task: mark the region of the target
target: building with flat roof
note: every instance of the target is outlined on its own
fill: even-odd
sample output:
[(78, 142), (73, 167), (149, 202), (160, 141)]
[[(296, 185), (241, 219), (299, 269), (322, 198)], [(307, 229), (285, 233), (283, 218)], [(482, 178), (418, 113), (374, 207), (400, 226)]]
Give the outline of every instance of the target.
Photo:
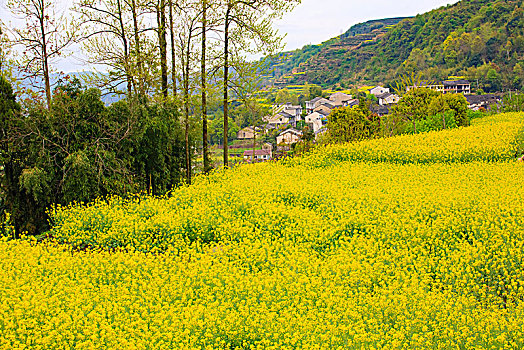
[(421, 87), (444, 93), (461, 93), (465, 95), (471, 94), (471, 85), (469, 81), (461, 79), (462, 80), (450, 80), (444, 81), (439, 84), (432, 84), (422, 83), (418, 85), (412, 86), (408, 86), (405, 91), (409, 91), (415, 88), (421, 88)]

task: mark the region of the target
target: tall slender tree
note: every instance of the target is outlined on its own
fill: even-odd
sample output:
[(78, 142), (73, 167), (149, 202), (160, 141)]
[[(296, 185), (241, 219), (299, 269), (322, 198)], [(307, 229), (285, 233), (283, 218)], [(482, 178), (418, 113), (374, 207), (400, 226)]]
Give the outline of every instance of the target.
[(134, 51), (132, 49), (130, 53), (135, 57), (137, 71), (135, 73), (137, 83), (136, 89), (139, 96), (144, 96), (146, 92), (145, 85), (145, 80), (144, 74), (145, 74), (142, 49), (142, 45), (140, 36), (139, 15), (139, 10), (137, 4), (137, 0), (130, 0), (129, 2), (131, 13), (133, 25)]
[(267, 71), (267, 67), (265, 63), (261, 61), (255, 62), (248, 62), (244, 60), (238, 60), (234, 63), (236, 78), (231, 83), (231, 88), (234, 92), (237, 99), (243, 106), (251, 117), (249, 121), (253, 129), (252, 156), (252, 162), (255, 163), (255, 154), (257, 138), (257, 127), (259, 127), (262, 122), (263, 116), (269, 113), (269, 109), (258, 102), (257, 93), (260, 89), (262, 85), (262, 77)]
[(229, 145), (228, 138), (229, 100), (229, 95), (228, 97), (229, 89), (229, 70), (230, 66), (229, 59), (229, 47), (231, 18), (231, 14), (234, 5), (234, 1), (226, 1), (226, 8), (224, 20), (224, 45), (223, 86), (223, 140), (224, 138), (223, 147), (223, 163), (225, 167), (229, 167)]
[(92, 83), (104, 91), (115, 93), (120, 93), (120, 86), (125, 85), (126, 95), (130, 97), (137, 95), (144, 97), (150, 94), (158, 85), (158, 77), (154, 76), (157, 66), (158, 58), (156, 40), (150, 35), (156, 28), (150, 19), (151, 9), (147, 2), (140, 0), (80, 0), (75, 9), (80, 15), (80, 24), (82, 31), (83, 50), (86, 54), (88, 63), (96, 66), (101, 65), (109, 67), (109, 74), (105, 73), (93, 74), (90, 77)]
[(199, 28), (200, 15), (198, 7), (189, 6), (189, 3), (184, 8), (180, 7), (180, 16), (182, 16), (178, 30), (178, 43), (180, 55), (180, 60), (182, 75), (182, 99), (184, 120), (186, 155), (186, 181), (191, 184), (192, 173), (191, 156), (190, 127), (190, 112), (192, 81), (192, 64), (195, 60), (195, 40), (199, 34), (198, 30)]
[(19, 67), (24, 74), (24, 78), (29, 79), (34, 86), (39, 87), (43, 85), (48, 107), (51, 101), (51, 73), (53, 68), (53, 64), (59, 57), (64, 55), (66, 48), (76, 39), (76, 33), (75, 28), (67, 18), (65, 12), (57, 10), (56, 2), (49, 0), (8, 0), (6, 4), (8, 8), (12, 11), (14, 15), (25, 21), (24, 27), (20, 28), (14, 28), (12, 32), (14, 33), (13, 43), (19, 45), (23, 46), (23, 54), (18, 62)]
[(201, 84), (202, 124), (203, 152), (203, 167), (204, 173), (208, 173), (211, 169), (208, 141), (208, 129), (207, 106), (207, 86), (206, 63), (207, 39), (208, 23), (207, 18), (208, 4), (208, 0), (201, 0), (202, 10), (202, 17), (201, 24), (202, 22), (201, 35)]
[(166, 11), (166, 0), (159, 0), (156, 5), (157, 19), (157, 25), (159, 48), (160, 59), (161, 79), (161, 93), (164, 99), (164, 103), (167, 99), (168, 95), (168, 81), (167, 58), (167, 39), (166, 34), (167, 34)]
[(96, 65), (106, 65), (111, 69), (110, 74), (100, 74), (92, 79), (98, 81), (98, 87), (111, 92), (117, 92), (120, 84), (124, 83), (126, 86), (127, 97), (131, 96), (135, 84), (131, 58), (130, 37), (131, 30), (127, 24), (127, 18), (123, 4), (123, 0), (81, 0), (77, 5), (76, 10), (81, 16), (81, 25), (83, 29), (82, 41), (84, 50), (88, 57), (88, 63)]
[(230, 56), (233, 54), (240, 56), (244, 53), (257, 53), (272, 54), (282, 47), (282, 39), (272, 27), (273, 21), (296, 6), (301, 0), (223, 0), (222, 7), (224, 12), (223, 21), (223, 89), (223, 103), (224, 117), (223, 121), (224, 131), (224, 141), (223, 162), (225, 167), (229, 166), (228, 137), (229, 101), (229, 89), (231, 62)]
[(176, 53), (175, 38), (174, 15), (174, 0), (169, 0), (169, 20), (170, 24), (169, 27), (170, 33), (171, 59), (171, 75), (172, 83), (173, 97), (177, 98), (177, 87), (176, 64)]

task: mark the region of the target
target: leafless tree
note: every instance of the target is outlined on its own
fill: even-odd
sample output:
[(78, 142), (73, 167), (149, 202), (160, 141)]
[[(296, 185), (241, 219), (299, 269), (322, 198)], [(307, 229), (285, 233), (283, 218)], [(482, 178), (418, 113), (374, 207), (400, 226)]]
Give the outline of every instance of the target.
[(43, 85), (48, 107), (51, 101), (51, 73), (53, 69), (53, 65), (59, 57), (64, 55), (67, 47), (72, 44), (76, 37), (76, 28), (72, 24), (71, 18), (67, 19), (65, 11), (58, 11), (55, 2), (50, 0), (8, 0), (7, 6), (15, 16), (26, 22), (22, 28), (14, 28), (10, 31), (13, 35), (12, 42), (23, 47), (23, 54), (21, 59), (17, 62), (24, 77), (29, 80), (34, 87), (39, 87)]

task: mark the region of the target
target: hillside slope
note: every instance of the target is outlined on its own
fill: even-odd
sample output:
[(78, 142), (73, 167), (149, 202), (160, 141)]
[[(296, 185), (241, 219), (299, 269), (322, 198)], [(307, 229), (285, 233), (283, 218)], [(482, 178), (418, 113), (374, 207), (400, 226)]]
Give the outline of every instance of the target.
[(392, 27), (408, 17), (400, 17), (377, 20), (373, 20), (352, 26), (349, 30), (340, 36), (329, 40), (318, 45), (307, 45), (300, 49), (280, 54), (273, 58), (271, 67), (272, 75), (276, 78), (275, 85), (286, 85), (291, 77), (294, 83), (308, 81), (304, 73), (316, 63), (320, 63), (320, 67), (316, 67), (316, 69), (327, 68), (331, 69), (333, 65), (341, 65), (343, 58), (340, 54), (344, 52), (354, 50), (371, 41), (375, 41), (382, 36)]
[(334, 38), (318, 46), (306, 46), (302, 49), (283, 54), (274, 61), (274, 76), (279, 84), (307, 82), (329, 86), (339, 83), (343, 85), (388, 82), (392, 81), (400, 74), (416, 72), (428, 78), (442, 80), (450, 76), (462, 76), (479, 83), (479, 87), (487, 91), (495, 91), (504, 88), (522, 89), (524, 80), (524, 13), (522, 0), (463, 0), (458, 3), (437, 9), (396, 23), (400, 19), (382, 20), (391, 23), (374, 28), (374, 20), (354, 27), (340, 37)]

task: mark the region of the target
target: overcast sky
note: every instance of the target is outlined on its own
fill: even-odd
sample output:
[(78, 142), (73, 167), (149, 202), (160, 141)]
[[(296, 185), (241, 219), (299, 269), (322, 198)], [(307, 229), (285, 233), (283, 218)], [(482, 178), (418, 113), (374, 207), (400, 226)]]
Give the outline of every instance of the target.
[[(301, 4), (279, 21), (275, 25), (281, 34), (285, 34), (286, 50), (300, 48), (307, 44), (317, 44), (339, 35), (349, 29), (352, 25), (370, 20), (394, 17), (411, 16), (429, 11), (436, 8), (458, 2), (456, 0), (334, 0), (302, 0)], [(81, 61), (73, 59), (78, 53), (60, 62), (57, 68), (66, 72), (75, 71), (83, 71), (86, 67)], [(12, 19), (5, 7), (6, 0), (0, 0), (0, 19), (9, 23)], [(70, 1), (64, 0), (57, 1), (63, 5)]]

